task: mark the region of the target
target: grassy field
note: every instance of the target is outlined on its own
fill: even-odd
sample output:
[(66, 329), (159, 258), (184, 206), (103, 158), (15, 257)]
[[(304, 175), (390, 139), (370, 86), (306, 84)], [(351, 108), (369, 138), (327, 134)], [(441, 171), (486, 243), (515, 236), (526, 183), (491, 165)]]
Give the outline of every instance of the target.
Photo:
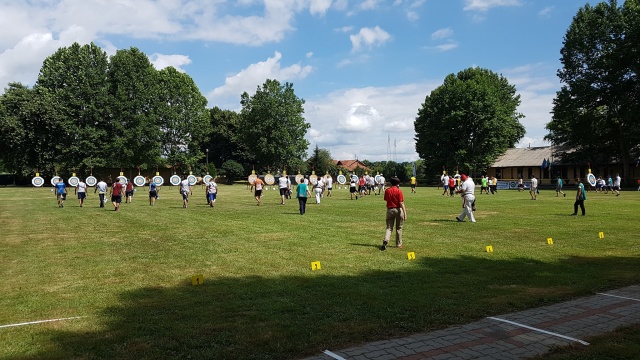
[[(599, 291), (640, 283), (640, 191), (626, 191), (620, 196), (588, 193), (587, 216), (573, 217), (573, 188), (566, 198), (555, 196), (555, 192), (545, 191), (533, 202), (525, 192), (501, 191), (496, 195), (477, 195), (477, 224), (455, 222), (461, 208), (460, 198), (443, 197), (437, 188), (419, 188), (415, 195), (403, 186), (408, 212), (404, 233), (404, 249), (379, 250), (384, 230), (385, 205), (380, 195), (350, 201), (348, 191), (336, 189), (332, 198), (325, 198), (319, 206), (310, 198), (306, 215), (299, 216), (296, 198), (280, 206), (277, 191), (267, 190), (259, 208), (245, 185), (221, 186), (215, 209), (205, 205), (204, 189), (195, 186), (189, 209), (183, 209), (177, 188), (165, 186), (155, 207), (150, 207), (143, 191), (138, 191), (132, 204), (122, 204), (120, 212), (98, 208), (98, 199), (92, 192), (82, 209), (71, 194), (63, 209), (57, 207), (51, 188), (0, 188), (0, 325), (81, 316), (76, 319), (32, 325), (0, 328), (0, 358), (145, 359), (204, 358), (227, 359), (294, 359), (332, 349), (474, 321), (489, 316), (544, 305)], [(191, 286), (191, 276), (202, 273), (204, 285)], [(311, 271), (312, 261), (321, 261), (321, 270)], [(415, 252), (416, 260), (408, 260), (407, 252)], [(494, 253), (484, 252), (487, 245), (493, 246)]]

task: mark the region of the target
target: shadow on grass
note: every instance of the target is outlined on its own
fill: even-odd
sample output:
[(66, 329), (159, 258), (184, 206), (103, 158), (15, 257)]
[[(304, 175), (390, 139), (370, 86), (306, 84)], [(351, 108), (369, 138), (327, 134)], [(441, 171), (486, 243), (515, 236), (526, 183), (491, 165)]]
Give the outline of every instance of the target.
[(143, 288), (120, 294), (119, 304), (105, 308), (97, 317), (102, 330), (93, 332), (72, 332), (54, 329), (49, 333), (60, 353), (41, 353), (40, 358), (121, 359), (292, 359), (320, 353), (325, 349), (339, 349), (347, 346), (420, 332), (473, 321), (485, 317), (552, 303), (637, 282), (640, 265), (638, 258), (597, 258), (573, 257), (550, 263), (523, 258), (504, 260), (480, 257), (460, 257), (456, 258), (423, 258), (406, 262), (406, 270), (389, 272), (376, 270), (351, 276), (332, 275), (329, 266), (305, 276), (225, 278), (208, 280), (201, 286), (192, 286), (188, 278), (182, 286), (163, 288)]

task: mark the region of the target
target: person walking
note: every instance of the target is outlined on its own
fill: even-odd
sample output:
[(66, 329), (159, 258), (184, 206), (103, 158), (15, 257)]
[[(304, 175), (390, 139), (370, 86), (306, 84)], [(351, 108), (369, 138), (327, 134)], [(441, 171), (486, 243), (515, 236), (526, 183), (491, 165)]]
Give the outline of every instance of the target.
[(77, 196), (79, 203), (79, 207), (83, 207), (83, 204), (86, 197), (87, 184), (80, 179), (79, 178), (78, 184), (74, 190), (74, 194), (77, 194)]
[(481, 186), (480, 191), (481, 189), (481, 194), (487, 192), (488, 194), (488, 187), (487, 189), (488, 184), (488, 180), (486, 176), (484, 174), (481, 179)]
[(55, 185), (56, 191), (56, 195), (57, 201), (59, 208), (63, 208), (64, 206), (64, 202), (66, 199), (67, 191), (66, 186), (62, 178), (60, 177)]
[(416, 193), (417, 179), (415, 176), (412, 176), (410, 179), (411, 194), (412, 193)]
[(357, 177), (352, 175), (350, 179), (350, 193), (351, 199), (352, 201), (355, 195), (355, 199), (358, 200), (358, 196), (356, 188), (358, 183), (357, 178)]
[(531, 196), (531, 200), (535, 200), (537, 199), (538, 181), (535, 176), (536, 175), (532, 175), (531, 181), (530, 190), (529, 192)]
[(128, 180), (126, 185), (125, 192), (126, 200), (125, 198), (125, 203), (131, 203), (134, 192), (133, 183), (132, 181)]
[(448, 175), (444, 174), (442, 178), (443, 186), (443, 191), (442, 195), (444, 196), (445, 195), (449, 192), (449, 180), (450, 180)]
[(327, 197), (331, 197), (332, 195), (332, 188), (333, 180), (331, 175), (327, 174), (325, 177), (326, 187), (327, 193)]
[(382, 194), (380, 193), (385, 191), (385, 182), (386, 180), (382, 174), (379, 175), (377, 182), (378, 191), (376, 195), (379, 195)]
[(121, 203), (123, 191), (123, 186), (119, 181), (117, 178), (116, 181), (112, 184), (111, 191), (111, 201), (114, 207), (114, 211), (118, 211)]
[(300, 215), (304, 215), (306, 211), (306, 205), (307, 199), (310, 195), (310, 193), (307, 185), (303, 180), (303, 182), (297, 185), (296, 192), (296, 198), (298, 199), (299, 203), (299, 209)]
[(104, 208), (106, 201), (105, 197), (107, 193), (107, 189), (108, 185), (101, 177), (100, 180), (96, 185), (95, 189), (94, 190), (94, 194), (97, 192), (99, 196), (100, 204), (100, 208)]
[(463, 208), (462, 213), (455, 219), (459, 222), (463, 222), (465, 217), (465, 216), (469, 218), (470, 222), (474, 223), (476, 222), (475, 218), (473, 214), (475, 198), (475, 184), (471, 178), (466, 176), (466, 174), (462, 174), (461, 177), (462, 183), (460, 188), (455, 192), (461, 194), (463, 202), (461, 207)]
[(187, 208), (188, 202), (188, 196), (193, 193), (192, 192), (192, 188), (186, 175), (184, 175), (182, 180), (180, 184), (180, 193), (182, 194), (183, 202), (183, 208)]
[(324, 182), (322, 178), (323, 177), (318, 177), (317, 180), (316, 184), (314, 186), (314, 190), (316, 202), (316, 204), (320, 204), (321, 202), (322, 193), (324, 190)]
[(281, 205), (285, 205), (285, 198), (287, 197), (287, 193), (290, 191), (291, 187), (291, 182), (287, 176), (283, 173), (279, 178), (278, 180), (279, 188), (281, 199)]
[(210, 206), (210, 207), (214, 207), (216, 200), (218, 188), (217, 183), (215, 182), (213, 176), (210, 181), (207, 184), (208, 202)]
[(562, 190), (563, 185), (563, 181), (561, 177), (558, 174), (557, 180), (557, 184), (556, 188), (557, 198), (561, 192), (563, 195), (563, 197), (566, 197), (566, 195)]
[(390, 240), (393, 229), (395, 224), (396, 236), (396, 248), (403, 248), (402, 234), (403, 224), (406, 220), (407, 216), (403, 193), (399, 187), (400, 182), (399, 178), (395, 176), (391, 178), (391, 187), (385, 190), (384, 197), (386, 204), (387, 211), (386, 214), (386, 230), (381, 248), (382, 251), (386, 250), (388, 244)]
[(156, 184), (152, 180), (149, 184), (149, 202), (150, 206), (154, 206), (158, 195), (158, 188)]
[(580, 178), (576, 179), (577, 184), (576, 201), (575, 199), (574, 208), (574, 213), (571, 214), (571, 216), (576, 216), (578, 211), (578, 206), (579, 206), (581, 210), (582, 216), (585, 216), (586, 212), (585, 211), (584, 201), (586, 200), (586, 194), (584, 186), (582, 183)]
[(263, 187), (265, 184), (263, 180), (262, 181), (259, 177), (254, 181), (253, 186), (255, 187), (254, 194), (255, 198), (257, 202), (257, 206), (260, 206), (261, 202), (261, 198), (263, 189)]
[(621, 182), (621, 178), (618, 173), (617, 173), (615, 178), (613, 182), (613, 190), (616, 194), (616, 196), (620, 196)]

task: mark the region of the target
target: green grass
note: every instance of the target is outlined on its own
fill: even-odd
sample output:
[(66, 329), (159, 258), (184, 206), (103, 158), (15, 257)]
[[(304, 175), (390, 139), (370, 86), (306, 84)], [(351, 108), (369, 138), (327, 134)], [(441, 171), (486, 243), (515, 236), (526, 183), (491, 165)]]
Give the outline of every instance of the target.
[[(569, 217), (573, 210), (572, 195), (558, 199), (553, 191), (543, 191), (536, 202), (529, 200), (528, 194), (501, 190), (498, 195), (478, 195), (477, 223), (457, 223), (454, 218), (461, 210), (460, 198), (444, 198), (436, 188), (419, 188), (416, 195), (404, 186), (408, 215), (404, 233), (405, 249), (378, 250), (384, 231), (385, 206), (380, 196), (369, 196), (356, 201), (349, 200), (348, 190), (337, 190), (319, 206), (310, 198), (306, 216), (299, 216), (295, 198), (280, 206), (277, 191), (267, 190), (260, 208), (244, 185), (221, 186), (216, 208), (206, 207), (203, 188), (196, 187), (189, 208), (183, 210), (177, 188), (164, 187), (156, 206), (150, 208), (142, 190), (118, 212), (97, 208), (97, 197), (91, 193), (82, 209), (70, 195), (64, 209), (58, 209), (50, 189), (0, 188), (0, 325), (84, 315), (81, 319), (0, 329), (0, 358), (153, 359), (165, 358), (268, 359), (298, 358), (332, 349), (474, 321), (484, 317), (552, 303), (605, 290), (640, 283), (639, 192), (628, 191), (619, 196), (588, 193), (587, 216)], [(204, 274), (204, 286), (191, 286), (191, 275)], [(311, 261), (321, 261), (322, 270), (311, 271)], [(408, 251), (416, 252), (416, 260), (407, 260)], [(483, 251), (488, 244), (494, 246), (493, 254)], [(547, 245), (547, 237), (552, 237), (555, 245)]]

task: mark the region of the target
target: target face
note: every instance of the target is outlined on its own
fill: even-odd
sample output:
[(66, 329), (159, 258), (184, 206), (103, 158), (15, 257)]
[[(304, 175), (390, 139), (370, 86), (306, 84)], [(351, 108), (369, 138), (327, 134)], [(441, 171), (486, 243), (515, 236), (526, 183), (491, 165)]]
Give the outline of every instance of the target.
[(143, 186), (146, 184), (146, 180), (143, 176), (139, 175), (135, 177), (133, 181), (136, 186)]
[(379, 183), (380, 175), (375, 175), (374, 179), (376, 184), (377, 184)]
[(42, 177), (38, 176), (37, 176), (33, 178), (32, 181), (33, 186), (38, 187), (39, 187), (43, 186), (44, 182), (44, 179)]
[(337, 179), (338, 183), (342, 185), (346, 184), (346, 182), (347, 180), (345, 175), (341, 174), (340, 173), (337, 177)]
[(295, 180), (297, 184), (301, 184), (304, 180), (304, 176), (300, 174), (299, 174), (295, 176)]
[(75, 176), (68, 178), (68, 184), (73, 187), (77, 187), (79, 183), (79, 178)]
[(118, 176), (117, 178), (119, 183), (123, 185), (126, 185), (127, 183), (127, 178), (124, 176)]
[(353, 181), (357, 182), (359, 181), (359, 177), (358, 176), (354, 174), (355, 175), (351, 175), (350, 179)]
[(271, 185), (273, 185), (275, 180), (274, 176), (270, 174), (266, 174), (268, 175), (265, 175), (265, 180), (266, 184)]
[(51, 178), (51, 182), (50, 180), (52, 186), (56, 186), (54, 185), (59, 181), (57, 180), (61, 178), (59, 176), (55, 176)]
[(317, 182), (317, 177), (318, 179), (317, 175), (313, 174), (309, 176), (309, 182), (313, 184), (314, 186)]
[(162, 176), (156, 175), (158, 176), (154, 176), (152, 180), (155, 185), (158, 186), (162, 186), (164, 182), (164, 180)]
[(595, 185), (596, 187), (596, 177), (591, 173), (590, 172), (587, 176), (587, 180), (589, 184), (590, 185), (594, 187)]
[(170, 183), (175, 186), (179, 185), (181, 181), (180, 177), (177, 175), (172, 175), (170, 178)]
[(194, 175), (189, 175), (187, 178), (187, 179), (189, 183), (189, 185), (193, 186), (194, 185), (197, 183), (197, 177)]
[(85, 181), (87, 185), (87, 186), (92, 187), (96, 185), (97, 183), (97, 179), (93, 176), (88, 176)]
[(213, 178), (212, 177), (211, 175), (205, 175), (202, 180), (204, 184), (211, 182), (209, 181)]
[(253, 174), (248, 177), (248, 182), (252, 185), (254, 184), (256, 179), (257, 179), (257, 175)]

